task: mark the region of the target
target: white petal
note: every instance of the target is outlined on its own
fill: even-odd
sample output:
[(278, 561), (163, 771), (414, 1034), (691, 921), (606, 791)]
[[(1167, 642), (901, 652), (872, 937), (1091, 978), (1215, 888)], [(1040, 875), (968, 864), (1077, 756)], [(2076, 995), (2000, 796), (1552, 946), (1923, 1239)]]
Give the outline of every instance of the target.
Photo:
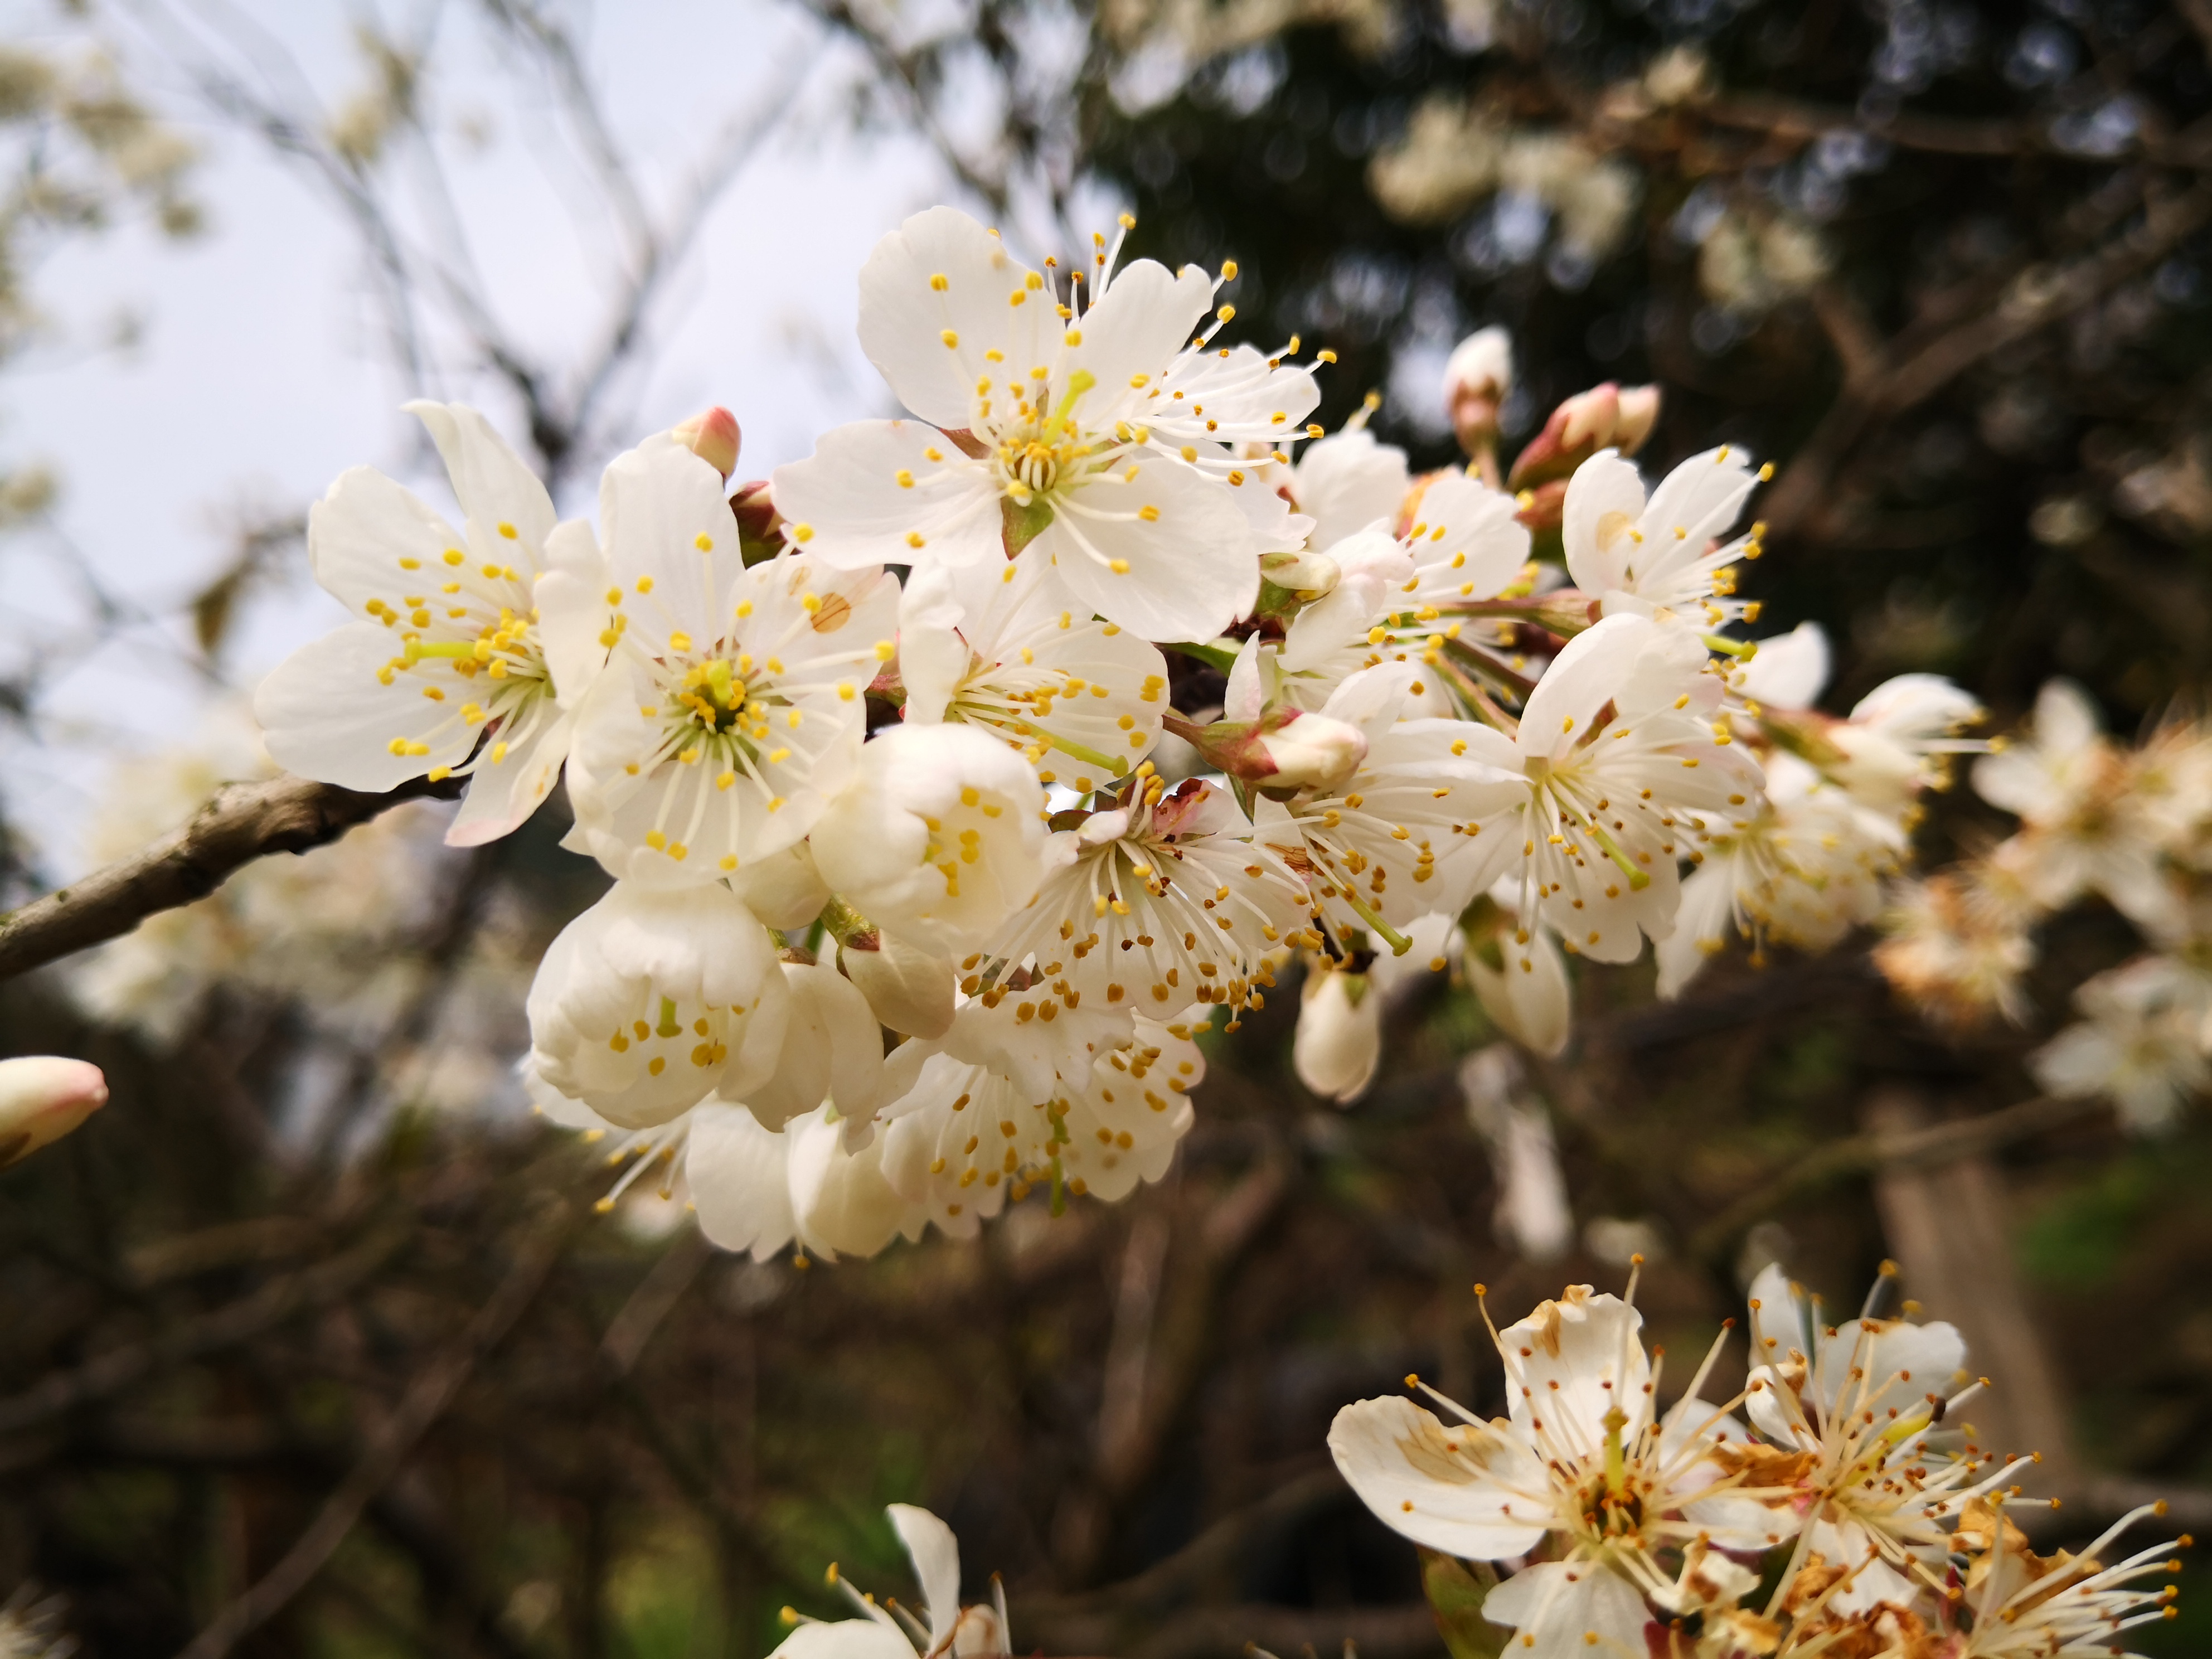
[(439, 568), (445, 550), (457, 547), (465, 538), (429, 506), (396, 482), (369, 467), (358, 466), (342, 473), (310, 511), (307, 539), (310, 563), (319, 583), (356, 614), (373, 599), (392, 605)]
[(893, 1504), (885, 1510), (912, 1562), (929, 1619), (933, 1650), (942, 1647), (960, 1620), (960, 1571), (957, 1540), (951, 1528), (932, 1512), (916, 1506)]
[(572, 731), (570, 717), (562, 714), (547, 720), (520, 750), (510, 750), (495, 763), (488, 750), (472, 775), (461, 806), (445, 836), (446, 844), (455, 847), (481, 846), (512, 832), (531, 816), (547, 796), (567, 757)]
[(1062, 386), (1078, 369), (1092, 374), (1097, 388), (1076, 406), (1090, 423), (1089, 403), (1114, 404), (1139, 421), (1150, 401), (1133, 380), (1157, 381), (1188, 342), (1211, 305), (1213, 286), (1201, 271), (1190, 266), (1176, 276), (1152, 260), (1139, 260), (1115, 274), (1108, 289), (1082, 316), (1079, 328), (1082, 343), (1068, 353), (1066, 374), (1057, 377)]
[(1401, 1397), (1387, 1396), (1348, 1405), (1337, 1413), (1328, 1436), (1329, 1449), (1346, 1480), (1383, 1524), (1420, 1544), (1465, 1559), (1494, 1560), (1526, 1553), (1543, 1536), (1549, 1516), (1545, 1474), (1539, 1461), (1518, 1439), (1485, 1425), (1455, 1424), (1447, 1429), (1434, 1415)]
[(1597, 712), (1623, 689), (1634, 653), (1656, 633), (1656, 626), (1640, 617), (1609, 616), (1570, 641), (1538, 682), (1525, 707), (1516, 742), (1522, 755), (1535, 759), (1560, 757), (1587, 732)]
[[(476, 730), (453, 716), (453, 703), (424, 699), (421, 683), (402, 673), (386, 686), (376, 676), (397, 654), (398, 635), (377, 623), (355, 623), (295, 653), (264, 679), (255, 694), (254, 708), (272, 759), (301, 776), (366, 792), (382, 793), (439, 766), (454, 767), (465, 760), (476, 740)], [(394, 738), (425, 741), (429, 752), (420, 756), (391, 753)]]
[(1292, 489), (1299, 509), (1315, 520), (1309, 544), (1323, 552), (1345, 538), (1378, 522), (1394, 522), (1408, 489), (1409, 472), (1404, 451), (1377, 443), (1372, 434), (1364, 429), (1331, 434), (1307, 447), (1297, 464)]
[(1569, 1563), (1544, 1563), (1523, 1568), (1488, 1593), (1483, 1610), (1486, 1620), (1515, 1626), (1520, 1634), (1510, 1651), (1528, 1659), (1583, 1659), (1591, 1652), (1637, 1653), (1644, 1650), (1644, 1630), (1651, 1617), (1644, 1600), (1625, 1579), (1600, 1564), (1578, 1559)]
[(1627, 574), (1638, 547), (1631, 532), (1644, 507), (1644, 488), (1635, 467), (1607, 449), (1587, 459), (1571, 477), (1563, 506), (1563, 539), (1568, 571), (1580, 592), (1594, 596), (1629, 586)]
[[(863, 421), (840, 426), (820, 437), (811, 459), (778, 467), (772, 476), (771, 493), (778, 508), (809, 553), (840, 568), (854, 569), (874, 564), (932, 562), (965, 565), (1004, 556), (1004, 532), (1000, 487), (986, 465), (968, 459), (940, 431), (915, 421)], [(915, 481), (902, 486), (902, 474)]]
[[(905, 406), (921, 419), (951, 430), (969, 426), (976, 380), (1025, 374), (1032, 366), (1051, 366), (1060, 346), (1061, 327), (1050, 291), (1027, 288), (1030, 272), (1009, 254), (1000, 240), (964, 213), (941, 205), (910, 217), (878, 243), (860, 272), (859, 334), (862, 348)], [(994, 348), (1002, 354), (1004, 367), (987, 362), (984, 353)]]
[(555, 509), (540, 478), (477, 410), (464, 404), (415, 400), (404, 406), (420, 419), (440, 451), (456, 496), (465, 514), (487, 537), (500, 537), (499, 525), (512, 525), (520, 543), (533, 555), (544, 547), (556, 523)]
[[(800, 1624), (773, 1652), (769, 1659), (916, 1659), (913, 1646), (899, 1631), (870, 1620), (849, 1620), (830, 1622)], [(765, 1259), (773, 1250), (756, 1251), (756, 1259)]]
[(1831, 672), (1831, 653), (1826, 633), (1817, 623), (1808, 621), (1785, 635), (1759, 641), (1756, 655), (1741, 669), (1738, 686), (1744, 696), (1783, 710), (1808, 710), (1817, 701)]
[[(631, 626), (656, 647), (673, 630), (714, 638), (728, 625), (724, 606), (732, 586), (743, 569), (737, 526), (714, 467), (664, 436), (617, 456), (602, 474), (600, 521), (611, 581), (630, 591)], [(633, 590), (641, 576), (650, 580), (650, 598), (638, 599)]]
[(573, 710), (607, 660), (608, 648), (599, 637), (609, 627), (611, 609), (605, 599), (608, 570), (588, 523), (571, 520), (557, 526), (548, 539), (548, 559), (553, 568), (538, 580), (533, 591), (538, 613), (538, 637), (561, 707)]
[[(750, 1111), (711, 1099), (692, 1110), (685, 1155), (686, 1176), (702, 1233), (720, 1248), (766, 1260), (789, 1242), (793, 1231), (786, 1165), (787, 1146), (781, 1134), (763, 1128)], [(912, 1659), (910, 1650), (898, 1659)]]
[[(1150, 641), (1210, 640), (1249, 611), (1258, 593), (1258, 565), (1243, 518), (1224, 486), (1179, 467), (1154, 462), (1128, 483), (1120, 475), (1086, 485), (1061, 504), (1037, 542), (1074, 594), (1100, 615)], [(1155, 509), (1154, 520), (1141, 517), (1144, 508)]]

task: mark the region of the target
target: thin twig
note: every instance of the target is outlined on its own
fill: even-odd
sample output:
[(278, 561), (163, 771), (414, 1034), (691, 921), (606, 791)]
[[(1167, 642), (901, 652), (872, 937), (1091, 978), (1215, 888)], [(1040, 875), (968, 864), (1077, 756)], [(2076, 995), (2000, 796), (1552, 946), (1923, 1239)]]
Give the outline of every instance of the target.
[(2106, 1109), (2099, 1099), (2038, 1097), (1991, 1113), (1900, 1133), (1858, 1134), (1835, 1140), (1811, 1153), (1722, 1212), (1692, 1237), (1687, 1250), (1693, 1259), (1706, 1259), (1723, 1250), (1740, 1233), (1791, 1199), (1846, 1178), (1896, 1164), (1936, 1165), (2028, 1139)]
[(225, 785), (184, 826), (144, 849), (0, 918), (0, 981), (130, 932), (149, 916), (205, 898), (242, 866), (270, 854), (306, 852), (407, 800), (454, 798), (459, 781), (414, 780), (386, 794), (369, 794), (287, 775), (267, 782)]
[(392, 1479), (419, 1439), (445, 1411), (480, 1360), (501, 1340), (532, 1300), (556, 1262), (574, 1218), (573, 1207), (563, 1205), (527, 1239), (502, 1282), (456, 1340), (418, 1376), (353, 1468), (288, 1553), (266, 1576), (230, 1602), (184, 1651), (179, 1659), (219, 1659), (291, 1601), (325, 1565), (372, 1501)]
[(0, 1401), (0, 1436), (16, 1433), (78, 1407), (115, 1395), (149, 1374), (261, 1336), (305, 1311), (342, 1298), (373, 1275), (410, 1236), (411, 1229), (395, 1227), (380, 1231), (356, 1248), (316, 1266), (273, 1281), (251, 1295), (184, 1324), (163, 1335), (106, 1352), (70, 1370), (51, 1373), (27, 1393)]

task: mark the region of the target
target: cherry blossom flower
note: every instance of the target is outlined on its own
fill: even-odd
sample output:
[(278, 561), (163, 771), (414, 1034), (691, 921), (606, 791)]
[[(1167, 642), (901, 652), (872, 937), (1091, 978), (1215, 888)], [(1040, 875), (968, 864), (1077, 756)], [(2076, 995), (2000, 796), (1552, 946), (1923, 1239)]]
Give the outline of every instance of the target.
[(971, 725), (909, 726), (884, 732), (866, 744), (850, 786), (825, 810), (811, 836), (815, 862), (823, 878), (862, 914), (924, 945), (953, 948), (981, 942), (1033, 896), (1042, 874), (1043, 793), (1030, 766), (1000, 740)]
[(1519, 861), (1517, 915), (1542, 915), (1569, 948), (1607, 962), (1632, 960), (1645, 934), (1662, 939), (1673, 927), (1680, 895), (1677, 867), (1715, 825), (1742, 825), (1762, 779), (1758, 765), (1733, 742), (1727, 725), (1713, 721), (1724, 688), (1695, 637), (1635, 614), (1609, 616), (1569, 643), (1529, 696), (1513, 738), (1489, 727), (1463, 726), (1467, 755), (1515, 778), (1507, 797), (1463, 830), (1481, 850), (1475, 862), (1483, 885)]
[[(1166, 1173), (1176, 1146), (1195, 1119), (1187, 1095), (1205, 1075), (1202, 1055), (1183, 1031), (1146, 1020), (1121, 1026), (1127, 1036), (1077, 1046), (1040, 1080), (1026, 1066), (1002, 1072), (972, 1057), (988, 1047), (906, 1045), (892, 1057), (891, 1070), (911, 1085), (886, 1110), (884, 1165), (887, 1179), (951, 1236), (965, 1237), (1040, 1182), (1055, 1182), (1070, 1194), (1115, 1200)], [(1088, 1020), (1080, 1028), (1097, 1034), (1101, 1028)], [(957, 1018), (952, 1035), (967, 1036)]]
[(1751, 1286), (1749, 1306), (1753, 1358), (1744, 1411), (1768, 1448), (1727, 1449), (1723, 1455), (1756, 1470), (1761, 1481), (1796, 1486), (1806, 1522), (1784, 1581), (1785, 1587), (1814, 1554), (1850, 1575), (1826, 1604), (1835, 1613), (1863, 1613), (1883, 1603), (1911, 1609), (1924, 1589), (1942, 1589), (1951, 1527), (1968, 1504), (2016, 1475), (2002, 1459), (1944, 1453), (1927, 1443), (1950, 1409), (1976, 1395), (1982, 1385), (1965, 1374), (1966, 1345), (1954, 1326), (1863, 1316), (1838, 1326), (1827, 1325), (1820, 1303), (1770, 1264)]
[(1357, 935), (1370, 931), (1395, 952), (1409, 949), (1401, 927), (1430, 912), (1456, 913), (1486, 878), (1485, 850), (1468, 838), (1471, 827), (1506, 810), (1521, 787), (1518, 780), (1474, 752), (1469, 745), (1480, 730), (1460, 721), (1432, 718), (1398, 719), (1420, 672), (1408, 664), (1390, 663), (1357, 672), (1340, 684), (1320, 714), (1359, 729), (1365, 735), (1368, 753), (1352, 776), (1339, 788), (1303, 791), (1286, 803), (1262, 802), (1255, 813), (1258, 837), (1306, 876), (1319, 910), (1332, 927)]
[(1127, 775), (1158, 738), (1166, 702), (1167, 665), (1158, 648), (1112, 623), (1100, 621), (1067, 592), (1038, 549), (1031, 548), (1012, 561), (917, 569), (903, 591), (898, 668), (905, 696), (904, 718), (914, 725), (961, 721), (1000, 735), (1035, 765), (1043, 783), (1066, 781), (1080, 794)]
[(926, 1509), (892, 1504), (885, 1510), (906, 1549), (924, 1596), (920, 1618), (890, 1596), (881, 1603), (853, 1588), (833, 1564), (826, 1576), (859, 1610), (860, 1618), (831, 1622), (806, 1620), (787, 1607), (785, 1614), (797, 1627), (769, 1659), (990, 1659), (1010, 1652), (1010, 1628), (1004, 1591), (994, 1574), (993, 1603), (962, 1607), (958, 1597), (961, 1577), (957, 1542), (949, 1527)]
[(2087, 1018), (2064, 1030), (2030, 1057), (2029, 1066), (2040, 1086), (2053, 1096), (2107, 1097), (2117, 1104), (2123, 1123), (2141, 1133), (2170, 1129), (2186, 1103), (2212, 1089), (2212, 1066), (2205, 1054), (2206, 1023), (2212, 1015), (2212, 982), (2202, 971), (2172, 957), (2151, 955), (2086, 981), (2075, 993), (2075, 1004)]
[(1705, 630), (1756, 617), (1758, 605), (1735, 599), (1732, 567), (1741, 559), (1757, 556), (1760, 526), (1725, 542), (1756, 483), (1771, 474), (1771, 468), (1753, 470), (1748, 455), (1727, 445), (1682, 462), (1647, 496), (1638, 469), (1611, 450), (1600, 452), (1577, 467), (1566, 488), (1563, 530), (1567, 568), (1577, 588), (1599, 604), (1606, 615), (1629, 614), (1684, 622)]
[(1655, 1378), (1638, 1334), (1642, 1317), (1629, 1302), (1576, 1285), (1494, 1337), (1506, 1370), (1510, 1420), (1490, 1423), (1426, 1389), (1459, 1420), (1449, 1424), (1401, 1396), (1366, 1401), (1340, 1411), (1329, 1435), (1330, 1449), (1348, 1483), (1384, 1524), (1431, 1549), (1483, 1561), (1527, 1556), (1543, 1545), (1548, 1559), (1522, 1568), (1486, 1595), (1483, 1614), (1518, 1632), (1514, 1651), (1564, 1659), (1611, 1643), (1613, 1651), (1639, 1651), (1650, 1616), (1644, 1596), (1671, 1590), (1676, 1578), (1661, 1556), (1698, 1540), (1713, 1548), (1760, 1553), (1796, 1532), (1796, 1517), (1725, 1473), (1719, 1454), (1741, 1430), (1698, 1397), (1698, 1382), (1663, 1421), (1654, 1406)]
[(811, 459), (777, 469), (772, 491), (794, 542), (839, 566), (971, 564), (1032, 543), (1085, 607), (1148, 640), (1209, 639), (1252, 607), (1261, 553), (1299, 546), (1305, 529), (1234, 447), (1255, 442), (1279, 455), (1319, 397), (1307, 372), (1243, 348), (1213, 351), (1193, 342), (1217, 284), (1193, 267), (1176, 275), (1148, 260), (1114, 271), (1114, 254), (1101, 248), (1089, 306), (1060, 307), (1047, 276), (1016, 263), (995, 235), (956, 210), (940, 207), (914, 216), (878, 244), (860, 276), (860, 343), (915, 420), (857, 422), (825, 435)]
[(1740, 829), (1716, 833), (1703, 848), (1698, 868), (1684, 879), (1674, 931), (1655, 947), (1660, 996), (1677, 996), (1707, 961), (1735, 936), (1752, 940), (1756, 962), (1769, 941), (1820, 951), (1837, 944), (1851, 928), (1875, 921), (1885, 905), (1884, 879), (1898, 869), (1907, 844), (1904, 830), (1789, 752), (1775, 752), (1763, 761), (1765, 787), (1762, 808)]
[(470, 776), (465, 799), (447, 836), (453, 845), (477, 845), (511, 832), (544, 800), (568, 753), (571, 715), (606, 657), (601, 560), (586, 525), (559, 524), (544, 486), (478, 413), (463, 404), (408, 404), (438, 446), (465, 519), (460, 531), (398, 483), (366, 466), (346, 471), (309, 514), (308, 553), (318, 581), (360, 618), (292, 655), (262, 683), (253, 704), (274, 759), (299, 775), (359, 790), (384, 793), (414, 777)]
[(715, 470), (673, 441), (655, 441), (615, 459), (603, 477), (601, 505), (615, 620), (607, 632), (615, 656), (579, 710), (571, 780), (578, 844), (620, 878), (672, 884), (711, 882), (799, 842), (851, 775), (864, 731), (864, 690), (893, 652), (898, 587), (880, 570), (836, 570), (799, 555), (745, 567)]
[[(1116, 804), (1054, 836), (1045, 852), (1048, 872), (1034, 902), (991, 940), (988, 955), (1035, 967), (1046, 982), (1064, 982), (1070, 1006), (1138, 1009), (1154, 1018), (1193, 1003), (1228, 1005), (1233, 1019), (1273, 981), (1264, 963), (1306, 920), (1309, 903), (1303, 882), (1279, 854), (1254, 842), (1252, 826), (1225, 788), (1196, 779), (1170, 787), (1146, 765), (1121, 792)], [(985, 958), (979, 955), (962, 965), (971, 979)]]
[(2175, 1617), (2177, 1589), (2171, 1582), (2155, 1589), (2139, 1581), (2165, 1577), (2180, 1569), (2171, 1543), (2154, 1545), (2105, 1565), (2106, 1553), (2131, 1526), (2166, 1511), (2163, 1503), (2141, 1506), (2110, 1527), (2077, 1556), (2061, 1552), (2048, 1559), (2037, 1555), (2002, 1513), (2001, 1499), (1970, 1521), (1986, 1540), (1986, 1553), (1975, 1561), (1954, 1621), (1967, 1626), (1963, 1640), (1951, 1650), (1960, 1659), (2100, 1659), (2122, 1652), (2119, 1640), (2125, 1631)]
[(737, 1092), (769, 1079), (781, 1055), (789, 996), (768, 932), (730, 890), (716, 884), (678, 891), (618, 882), (605, 896), (565, 927), (548, 949), (530, 990), (531, 1069), (542, 1083), (622, 1127), (638, 1128), (668, 1121), (726, 1084)]
[(1571, 1033), (1571, 988), (1555, 930), (1540, 919), (1519, 914), (1520, 884), (1515, 876), (1500, 877), (1489, 891), (1489, 903), (1470, 908), (1464, 962), (1468, 976), (1486, 1014), (1503, 1033), (1534, 1053), (1550, 1057), (1562, 1054)]
[(2126, 757), (2104, 736), (2096, 711), (2079, 688), (2063, 679), (2045, 684), (2036, 701), (2031, 740), (2014, 742), (1975, 763), (1972, 785), (1985, 800), (2020, 817), (2027, 834), (2021, 841), (2025, 877), (2033, 894), (2047, 907), (2060, 908), (2086, 891), (2100, 892), (2139, 927), (2162, 938), (2182, 914), (2173, 884), (2161, 867), (2160, 829), (2155, 816), (2134, 796)]

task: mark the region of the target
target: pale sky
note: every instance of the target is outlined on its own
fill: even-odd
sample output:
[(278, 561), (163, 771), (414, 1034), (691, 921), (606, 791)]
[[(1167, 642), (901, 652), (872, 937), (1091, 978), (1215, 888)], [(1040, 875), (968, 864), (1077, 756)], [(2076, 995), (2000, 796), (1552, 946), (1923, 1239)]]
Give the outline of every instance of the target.
[[(196, 190), (210, 210), (210, 233), (181, 246), (136, 228), (66, 248), (35, 276), (61, 343), (0, 383), (0, 459), (52, 462), (64, 479), (59, 521), (110, 587), (162, 621), (131, 629), (52, 682), (40, 708), (47, 741), (0, 755), (10, 817), (32, 830), (55, 874), (74, 874), (87, 816), (119, 763), (189, 738), (214, 689), (190, 667), (179, 607), (228, 556), (224, 527), (240, 502), (301, 510), (344, 467), (366, 461), (399, 473), (437, 500), (437, 480), (422, 478), (357, 241), (325, 191), (250, 135), (223, 123), (139, 35), (138, 80), (205, 153)], [(951, 195), (938, 160), (910, 134), (854, 134), (846, 110), (856, 60), (778, 0), (629, 0), (600, 8), (589, 35), (591, 70), (655, 201), (671, 199), (714, 131), (749, 98), (766, 98), (794, 71), (804, 77), (790, 111), (730, 191), (654, 313), (656, 348), (627, 403), (641, 437), (718, 401), (735, 411), (745, 433), (741, 477), (810, 452), (815, 434), (839, 421), (887, 410), (887, 395), (853, 340), (856, 272), (873, 241), (908, 212)], [(556, 366), (574, 365), (607, 311), (610, 240), (570, 210), (588, 196), (580, 164), (545, 99), (495, 58), (471, 8), (448, 4), (428, 100), (443, 131), (456, 212), (509, 332)], [(249, 0), (236, 9), (283, 40), (331, 108), (366, 83), (351, 42), (356, 11), (333, 0)], [(246, 689), (281, 656), (342, 620), (341, 610), (306, 580), (304, 561), (289, 587), (259, 600), (230, 650), (229, 680)], [(0, 586), (10, 635), (55, 633), (83, 606), (33, 542), (0, 542)], [(87, 353), (110, 316), (127, 307), (148, 323), (143, 345), (130, 355)], [(444, 395), (477, 400), (513, 437), (514, 408), (483, 381), (447, 380)], [(27, 6), (13, 21), (18, 40), (52, 13)], [(589, 512), (592, 466), (563, 510)], [(480, 149), (458, 136), (465, 125), (489, 130)]]

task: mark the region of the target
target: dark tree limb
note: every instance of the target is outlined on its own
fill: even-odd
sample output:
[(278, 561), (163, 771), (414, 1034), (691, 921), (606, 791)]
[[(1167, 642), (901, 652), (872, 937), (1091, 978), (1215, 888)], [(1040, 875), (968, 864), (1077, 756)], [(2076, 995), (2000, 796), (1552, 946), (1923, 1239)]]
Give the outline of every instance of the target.
[(140, 852), (0, 918), (0, 981), (129, 933), (149, 916), (205, 898), (243, 866), (275, 853), (302, 853), (329, 843), (355, 827), (407, 800), (456, 797), (461, 780), (414, 780), (387, 793), (373, 795), (288, 775), (264, 782), (226, 785), (185, 824)]
[(2038, 1136), (2109, 1109), (2098, 1099), (2039, 1097), (1988, 1114), (1899, 1132), (1860, 1133), (1832, 1141), (1766, 1181), (1707, 1223), (1690, 1240), (1689, 1253), (1695, 1259), (1713, 1258), (1729, 1247), (1739, 1234), (1790, 1200), (1839, 1181), (1894, 1165), (1931, 1166), (1989, 1152)]

